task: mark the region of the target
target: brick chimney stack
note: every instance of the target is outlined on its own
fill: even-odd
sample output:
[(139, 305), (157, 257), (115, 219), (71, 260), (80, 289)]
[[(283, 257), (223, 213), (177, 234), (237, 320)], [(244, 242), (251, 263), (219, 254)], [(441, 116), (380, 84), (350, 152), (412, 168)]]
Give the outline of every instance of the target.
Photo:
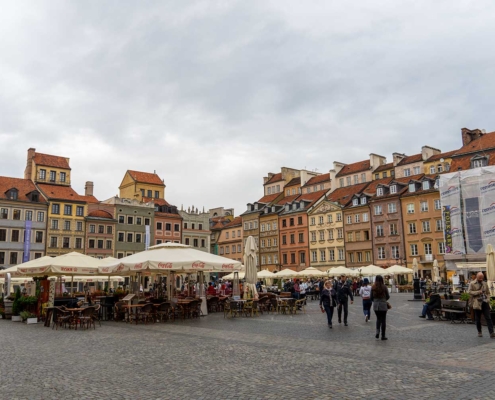
[(35, 155), (36, 151), (35, 148), (29, 148), (27, 154), (27, 162), (26, 167), (24, 173), (24, 179), (28, 179), (32, 181), (33, 181), (32, 171), (33, 163), (33, 159)]
[(473, 141), (480, 138), (484, 133), (479, 129), (469, 130), (471, 129), (466, 128), (462, 128), (461, 130), (463, 146), (467, 145)]
[(87, 181), (85, 185), (85, 196), (93, 196), (93, 192), (94, 186), (93, 182), (89, 181)]

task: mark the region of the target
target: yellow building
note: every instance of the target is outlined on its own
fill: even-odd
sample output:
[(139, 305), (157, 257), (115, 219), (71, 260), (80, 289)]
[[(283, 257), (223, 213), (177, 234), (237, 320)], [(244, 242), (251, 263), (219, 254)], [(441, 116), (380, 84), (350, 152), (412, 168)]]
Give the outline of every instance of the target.
[(139, 201), (149, 201), (153, 199), (165, 199), (165, 185), (162, 179), (155, 173), (150, 173), (128, 170), (127, 171), (119, 187), (120, 193), (120, 198), (135, 199)]
[(458, 150), (447, 152), (433, 155), (425, 161), (423, 165), (424, 169), (423, 172), (426, 174), (435, 174), (449, 172), (450, 170), (450, 166), (452, 162), (452, 155), (456, 153)]

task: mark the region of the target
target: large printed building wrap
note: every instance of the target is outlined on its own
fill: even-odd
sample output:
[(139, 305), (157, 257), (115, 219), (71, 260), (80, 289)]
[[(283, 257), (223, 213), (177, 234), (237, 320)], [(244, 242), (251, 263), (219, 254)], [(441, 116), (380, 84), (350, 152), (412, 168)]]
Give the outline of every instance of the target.
[[(444, 230), (446, 245), (446, 252), (456, 254), (483, 254), (488, 243), (495, 245), (495, 167), (484, 167), (465, 171), (440, 175), (440, 193), (444, 215)], [(467, 247), (464, 249), (464, 242)]]
[(446, 246), (446, 253), (453, 254), (465, 254), (464, 235), (462, 227), (461, 206), (460, 173), (455, 173), (440, 175), (439, 189), (440, 193), (443, 210), (444, 228), (444, 235)]

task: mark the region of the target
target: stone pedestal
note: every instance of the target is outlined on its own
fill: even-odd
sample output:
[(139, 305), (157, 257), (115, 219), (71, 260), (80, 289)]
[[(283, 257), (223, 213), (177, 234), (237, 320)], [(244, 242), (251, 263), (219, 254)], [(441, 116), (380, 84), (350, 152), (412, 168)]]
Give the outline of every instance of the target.
[(419, 278), (415, 277), (413, 280), (414, 298), (414, 300), (422, 300), (422, 297), (420, 291), (420, 282)]

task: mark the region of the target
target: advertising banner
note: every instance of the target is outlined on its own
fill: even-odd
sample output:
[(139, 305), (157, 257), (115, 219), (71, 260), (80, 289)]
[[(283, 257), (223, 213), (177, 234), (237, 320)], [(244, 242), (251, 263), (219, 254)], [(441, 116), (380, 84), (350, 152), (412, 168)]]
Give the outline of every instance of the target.
[(25, 222), (25, 235), (24, 239), (23, 258), (23, 263), (29, 261), (30, 259), (31, 238), (32, 222), (33, 221), (28, 220), (26, 221)]
[[(464, 233), (462, 228), (461, 205), (460, 173), (456, 173), (440, 175), (439, 189), (442, 205), (444, 212), (444, 233), (446, 245), (446, 253), (455, 254), (466, 254), (464, 243)], [(447, 216), (449, 220), (445, 220)]]
[(462, 172), (461, 175), (461, 193), (464, 207), (463, 208), (463, 217), (465, 232), (465, 237), (468, 254), (479, 253), (479, 252), (484, 253), (482, 234), (481, 222), (480, 218), (481, 214), (480, 205), (481, 207), (480, 190), (480, 169)]
[(149, 249), (150, 241), (150, 227), (151, 226), (147, 225), (145, 227), (145, 250), (147, 250)]
[(495, 171), (490, 167), (486, 168), (481, 168), (480, 189), (481, 213), (481, 220), (483, 243), (484, 250), (488, 244), (495, 245)]

